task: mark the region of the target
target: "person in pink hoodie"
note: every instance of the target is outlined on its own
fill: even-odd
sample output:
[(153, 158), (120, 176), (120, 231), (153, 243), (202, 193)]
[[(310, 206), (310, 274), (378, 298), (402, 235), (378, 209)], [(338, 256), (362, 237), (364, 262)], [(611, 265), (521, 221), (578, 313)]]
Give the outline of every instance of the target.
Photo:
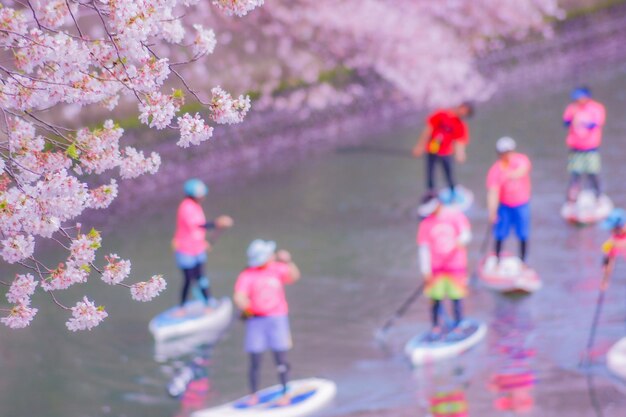
[(564, 124), (568, 129), (566, 144), (569, 149), (568, 171), (571, 175), (567, 193), (568, 201), (575, 201), (580, 190), (582, 177), (587, 176), (597, 198), (602, 194), (599, 176), (601, 169), (601, 159), (599, 151), (602, 140), (602, 131), (606, 117), (605, 106), (591, 98), (591, 91), (586, 87), (579, 87), (574, 90), (571, 95), (573, 102), (567, 106), (563, 118)]
[(209, 282), (204, 273), (204, 265), (207, 259), (207, 253), (212, 248), (206, 237), (207, 229), (219, 229), (228, 228), (233, 225), (233, 220), (228, 216), (220, 216), (212, 221), (207, 221), (201, 202), (208, 192), (208, 188), (200, 179), (189, 179), (184, 185), (185, 197), (178, 207), (177, 213), (176, 228), (172, 244), (175, 253), (176, 263), (183, 273), (184, 281), (180, 304), (182, 309), (186, 301), (191, 284), (196, 282), (199, 286), (208, 306), (211, 298)]

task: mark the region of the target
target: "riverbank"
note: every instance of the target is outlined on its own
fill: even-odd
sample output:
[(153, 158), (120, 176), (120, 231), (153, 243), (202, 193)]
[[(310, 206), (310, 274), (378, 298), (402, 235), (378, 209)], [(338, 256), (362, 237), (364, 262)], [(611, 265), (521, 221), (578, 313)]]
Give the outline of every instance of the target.
[[(230, 187), (263, 173), (285, 170), (315, 155), (332, 151), (338, 147), (357, 146), (392, 127), (419, 128), (423, 119), (414, 105), (387, 86), (367, 87), (367, 93), (347, 104), (316, 112), (280, 113), (252, 113), (243, 125), (216, 129), (213, 142), (185, 150), (176, 146), (173, 140), (166, 140), (157, 147), (163, 158), (163, 163), (158, 174), (120, 183), (120, 196), (106, 215), (95, 212), (89, 215), (103, 222), (138, 211), (150, 210), (155, 198), (137, 198), (138, 195), (173, 195), (179, 192), (179, 186), (187, 177), (199, 177), (216, 187)], [(555, 36), (549, 39), (535, 39), (494, 52), (480, 59), (478, 66), (483, 73), (497, 85), (498, 89), (492, 100), (504, 102), (513, 95), (530, 94), (537, 88), (555, 91), (564, 87), (579, 84), (592, 77), (596, 79), (626, 62), (626, 4), (620, 4), (598, 12), (571, 19), (557, 25)], [(147, 138), (138, 138), (144, 144)]]

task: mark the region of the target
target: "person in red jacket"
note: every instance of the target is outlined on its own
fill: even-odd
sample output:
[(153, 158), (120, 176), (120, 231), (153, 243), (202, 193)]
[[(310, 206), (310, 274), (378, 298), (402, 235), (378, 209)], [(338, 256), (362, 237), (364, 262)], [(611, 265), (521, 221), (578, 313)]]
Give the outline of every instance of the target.
[(453, 169), (454, 159), (461, 164), (466, 161), (466, 147), (469, 142), (469, 130), (464, 120), (472, 115), (474, 110), (472, 104), (466, 102), (454, 108), (437, 110), (428, 117), (426, 126), (422, 132), (413, 150), (414, 157), (420, 157), (426, 153), (426, 169), (427, 187), (429, 195), (435, 195), (435, 165), (441, 165), (445, 175), (447, 183), (453, 196), (456, 184)]

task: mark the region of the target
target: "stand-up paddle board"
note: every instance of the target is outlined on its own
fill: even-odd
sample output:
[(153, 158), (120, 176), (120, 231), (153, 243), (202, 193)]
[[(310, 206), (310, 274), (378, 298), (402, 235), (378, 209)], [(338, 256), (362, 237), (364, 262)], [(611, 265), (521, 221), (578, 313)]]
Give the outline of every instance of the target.
[(508, 254), (502, 254), (498, 263), (498, 261), (494, 254), (482, 261), (479, 268), (479, 276), (483, 285), (488, 288), (499, 292), (508, 293), (532, 293), (538, 290), (542, 287), (542, 282), (537, 273), (533, 269), (526, 267), (518, 257)]
[(334, 399), (337, 389), (335, 383), (326, 379), (313, 378), (293, 381), (288, 382), (288, 394), (291, 401), (286, 405), (279, 405), (278, 401), (283, 397), (282, 386), (277, 385), (258, 392), (258, 403), (254, 405), (249, 405), (249, 396), (218, 407), (203, 410), (193, 413), (191, 417), (236, 417), (240, 416), (255, 417), (294, 417), (307, 416), (318, 411), (327, 405)]
[(597, 198), (591, 190), (583, 190), (578, 195), (576, 201), (569, 201), (564, 204), (561, 210), (562, 217), (568, 222), (583, 225), (596, 223), (606, 218), (614, 208), (614, 204), (608, 196), (602, 195)]
[(468, 189), (460, 185), (457, 185), (453, 194), (449, 188), (442, 189), (439, 194), (439, 198), (444, 205), (453, 207), (459, 210), (464, 212), (468, 210), (472, 205), (474, 200), (474, 196), (472, 192)]
[(626, 337), (624, 337), (611, 347), (611, 348), (607, 353), (607, 366), (610, 371), (615, 375), (624, 380), (626, 380)]
[(150, 321), (149, 328), (156, 341), (162, 341), (171, 338), (179, 337), (192, 334), (201, 331), (207, 333), (215, 334), (216, 339), (231, 321), (233, 307), (230, 298), (224, 297), (216, 302), (213, 307), (207, 308), (204, 302), (198, 300), (189, 302), (184, 305), (184, 314), (180, 315), (180, 307), (173, 307), (156, 316)]
[(405, 346), (405, 352), (413, 364), (416, 366), (439, 361), (454, 357), (468, 350), (472, 347), (480, 342), (485, 336), (487, 332), (487, 327), (484, 323), (471, 319), (464, 319), (455, 330), (445, 333), (434, 340), (432, 338), (430, 332), (426, 332), (411, 339)]

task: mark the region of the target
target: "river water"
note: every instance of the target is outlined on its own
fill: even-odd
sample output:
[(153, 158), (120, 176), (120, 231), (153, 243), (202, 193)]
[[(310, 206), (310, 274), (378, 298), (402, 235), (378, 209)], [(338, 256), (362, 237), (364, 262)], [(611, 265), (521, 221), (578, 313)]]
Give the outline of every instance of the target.
[[(421, 298), (388, 334), (385, 347), (375, 343), (374, 332), (418, 284), (414, 239), (417, 225), (412, 213), (423, 187), (422, 163), (407, 156), (422, 122), (417, 114), (414, 129), (388, 132), (384, 137), (367, 138), (362, 147), (343, 149), (308, 161), (286, 171), (262, 175), (244, 184), (216, 187), (204, 205), (209, 214), (227, 213), (235, 218), (236, 227), (222, 236), (208, 262), (216, 295), (230, 295), (237, 274), (243, 266), (246, 244), (255, 237), (272, 238), (291, 252), (303, 271), (303, 280), (288, 290), (295, 344), (291, 357), (294, 377), (321, 376), (336, 380), (340, 391), (334, 405), (323, 412), (322, 416), (427, 416), (429, 398), (447, 392), (468, 404), (470, 417), (516, 415), (506, 408), (527, 409), (529, 416), (624, 416), (626, 385), (612, 378), (604, 367), (604, 352), (626, 332), (625, 267), (619, 264), (608, 294), (589, 368), (579, 365), (588, 338), (600, 274), (599, 245), (607, 235), (595, 228), (576, 229), (568, 226), (558, 217), (566, 180), (561, 113), (567, 101), (567, 92), (553, 88), (517, 100), (513, 97), (480, 106), (471, 124), (473, 137), (468, 163), (458, 169), (462, 183), (476, 191), (476, 204), (469, 213), (473, 226), (472, 263), (477, 262), (480, 243), (486, 228), (483, 179), (489, 164), (494, 160), (493, 143), (503, 134), (518, 138), (520, 150), (532, 156), (534, 167), (533, 231), (530, 261), (544, 279), (545, 289), (525, 299), (509, 299), (478, 288), (472, 291), (466, 305), (468, 315), (489, 323), (489, 335), (476, 349), (450, 362), (413, 371), (400, 353), (406, 340), (429, 326), (427, 303)], [(66, 314), (39, 295), (35, 301), (42, 308), (32, 327), (22, 331), (0, 330), (0, 416), (23, 417), (171, 417), (179, 414), (180, 403), (166, 395), (165, 387), (175, 369), (186, 360), (156, 363), (147, 324), (151, 317), (177, 302), (181, 282), (169, 249), (177, 201), (151, 196), (153, 207), (123, 220), (106, 232), (103, 254), (112, 251), (133, 259), (134, 275), (139, 280), (159, 272), (170, 278), (166, 293), (150, 304), (134, 303), (127, 292), (93, 282), (87, 292), (108, 309), (110, 316), (97, 330), (74, 335), (65, 329)], [(626, 204), (623, 188), (626, 124), (621, 112), (626, 106), (626, 76), (618, 75), (592, 83), (596, 96), (607, 104), (609, 119), (605, 134), (604, 173), (606, 189), (618, 204)], [(246, 392), (246, 359), (242, 352), (243, 324), (235, 321), (225, 336), (212, 350), (209, 368), (211, 391), (201, 404), (212, 407)], [(263, 376), (264, 384), (274, 384), (275, 378), (268, 356)], [(82, 295), (81, 288), (63, 295), (69, 304)]]

